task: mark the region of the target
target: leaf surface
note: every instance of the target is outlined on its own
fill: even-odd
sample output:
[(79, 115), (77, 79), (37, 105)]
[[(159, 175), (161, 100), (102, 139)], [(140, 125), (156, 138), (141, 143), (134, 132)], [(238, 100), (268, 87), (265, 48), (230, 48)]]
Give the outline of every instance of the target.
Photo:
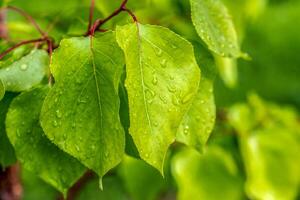
[(42, 50), (33, 50), (33, 51), (19, 60), (12, 63), (12, 64), (2, 68), (0, 68), (0, 78), (4, 84), (7, 92), (8, 91), (18, 92), (22, 91), (27, 90), (39, 84), (47, 74), (49, 63), (49, 57), (46, 51)]
[(118, 94), (118, 90), (120, 79), (124, 64), (122, 51), (118, 46), (113, 32), (107, 32), (102, 34), (98, 34), (93, 37), (82, 37), (66, 39), (62, 40), (59, 48), (54, 52), (51, 67), (50, 67), (56, 81), (46, 98), (42, 109), (41, 122), (43, 128), (48, 138), (62, 149), (79, 160), (89, 168), (93, 170), (101, 177), (109, 170), (117, 165), (123, 157), (125, 145), (125, 135), (119, 117), (119, 111), (120, 103)]
[(188, 111), (182, 121), (177, 134), (177, 140), (187, 145), (191, 146), (200, 151), (202, 151), (204, 146), (207, 141), (214, 126), (215, 119), (216, 115), (216, 109), (214, 100), (213, 87), (213, 83), (215, 76), (215, 66), (213, 58), (211, 54), (198, 43), (194, 44), (196, 57), (197, 61), (202, 73), (200, 84), (196, 97)]
[(237, 35), (233, 22), (226, 7), (221, 0), (190, 0), (191, 6), (192, 20), (198, 34), (201, 38), (207, 45), (212, 51), (219, 55), (227, 57), (237, 57), (241, 56)]
[(33, 172), (39, 176), (45, 181), (55, 187), (60, 191), (66, 194), (68, 188), (72, 186), (75, 181), (82, 175), (85, 169), (76, 159), (66, 154), (48, 140), (44, 134), (39, 122), (40, 111), (45, 97), (49, 89), (47, 86), (42, 88), (39, 88), (23, 93), (14, 99), (11, 104), (6, 119), (6, 128), (8, 136), (16, 152), (17, 158), (22, 164), (22, 166), (28, 170)]
[(130, 120), (130, 127), (129, 131), (133, 138), (139, 152), (141, 158), (163, 172), (163, 162), (167, 151), (170, 144), (174, 142), (176, 136), (176, 132), (183, 116), (191, 104), (194, 98), (198, 88), (200, 76), (200, 72), (195, 59), (192, 45), (188, 42), (168, 29), (162, 27), (156, 26), (137, 24), (131, 24), (117, 27), (116, 33), (118, 42), (125, 54), (126, 62), (126, 71), (127, 75), (125, 85), (128, 93)]

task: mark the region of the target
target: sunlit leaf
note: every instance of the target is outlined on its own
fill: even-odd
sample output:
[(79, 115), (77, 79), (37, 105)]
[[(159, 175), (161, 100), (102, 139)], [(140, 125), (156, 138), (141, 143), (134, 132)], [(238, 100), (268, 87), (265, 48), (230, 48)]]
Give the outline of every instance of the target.
[(216, 115), (216, 110), (214, 100), (213, 87), (213, 83), (215, 75), (215, 66), (213, 58), (211, 54), (198, 43), (194, 43), (196, 58), (202, 72), (202, 75), (198, 92), (192, 104), (181, 123), (180, 127), (177, 134), (177, 140), (195, 148), (200, 151), (202, 151), (203, 147), (207, 141), (210, 134), (214, 126), (215, 119)]
[(191, 104), (194, 97), (197, 91), (200, 77), (200, 72), (195, 59), (192, 45), (184, 39), (165, 28), (157, 26), (145, 25), (136, 23), (120, 27), (117, 27), (116, 33), (118, 42), (125, 54), (126, 60), (126, 72), (127, 74), (125, 86), (128, 92), (130, 119), (130, 127), (129, 131), (132, 136), (141, 157), (143, 159), (158, 169), (163, 173), (163, 162), (169, 145), (174, 142), (177, 129), (183, 116)]
[(98, 33), (93, 37), (82, 37), (66, 39), (62, 40), (59, 47), (53, 55), (51, 67), (50, 67), (55, 79), (55, 83), (46, 98), (42, 109), (41, 118), (41, 124), (48, 138), (66, 152), (80, 160), (84, 165), (93, 170), (101, 177), (109, 170), (117, 165), (123, 157), (125, 145), (125, 134), (119, 118), (119, 111), (120, 103), (118, 94), (118, 90), (120, 79), (124, 64), (123, 55), (115, 40), (114, 32)]
[(237, 35), (233, 22), (230, 16), (226, 7), (221, 0), (190, 0), (191, 6), (192, 18), (193, 22), (198, 34), (204, 42), (208, 45), (209, 49), (219, 55), (229, 57), (237, 57), (241, 56)]

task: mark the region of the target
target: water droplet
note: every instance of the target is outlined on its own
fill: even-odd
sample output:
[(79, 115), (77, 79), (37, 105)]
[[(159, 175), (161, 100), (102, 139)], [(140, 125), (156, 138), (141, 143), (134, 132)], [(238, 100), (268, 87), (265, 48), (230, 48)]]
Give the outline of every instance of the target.
[(56, 114), (57, 118), (61, 118), (62, 116), (62, 112), (61, 114), (60, 110), (56, 110)]
[(80, 150), (79, 146), (77, 144), (75, 147), (77, 152), (81, 151)]
[(189, 126), (185, 126), (184, 129), (184, 133), (186, 136), (189, 132)]
[(175, 79), (174, 76), (170, 75), (170, 80), (174, 80)]
[(93, 150), (95, 150), (96, 147), (94, 146), (96, 145), (92, 145), (91, 148)]
[(56, 127), (58, 126), (58, 124), (56, 120), (53, 121), (53, 126)]
[(176, 87), (171, 85), (169, 86), (168, 87), (168, 91), (172, 93), (175, 93), (176, 91)]
[(152, 81), (153, 85), (157, 85), (158, 81), (156, 76), (154, 76)]
[(109, 152), (105, 152), (104, 156), (107, 158), (109, 156)]
[(74, 121), (72, 124), (72, 128), (75, 128), (76, 127), (76, 123)]
[(21, 70), (26, 71), (28, 67), (28, 65), (26, 64), (22, 64), (20, 67)]
[(155, 51), (157, 56), (161, 57), (162, 55), (162, 50), (159, 48), (158, 47), (156, 51)]
[(157, 122), (152, 123), (155, 124), (153, 125), (157, 127), (158, 125), (158, 123)]
[(20, 137), (21, 135), (20, 130), (18, 128), (16, 132), (17, 137)]
[(175, 49), (178, 47), (172, 44), (171, 46), (174, 50)]
[(145, 155), (146, 158), (149, 158), (149, 154), (147, 152)]
[(164, 59), (160, 62), (161, 66), (161, 67), (166, 68), (167, 66), (167, 61), (168, 60)]
[(200, 103), (203, 104), (206, 102), (203, 100), (201, 100)]
[(7, 71), (8, 71), (11, 69), (9, 68), (4, 69)]
[(183, 97), (181, 102), (184, 104), (189, 102), (194, 96), (194, 93), (189, 93), (187, 94)]

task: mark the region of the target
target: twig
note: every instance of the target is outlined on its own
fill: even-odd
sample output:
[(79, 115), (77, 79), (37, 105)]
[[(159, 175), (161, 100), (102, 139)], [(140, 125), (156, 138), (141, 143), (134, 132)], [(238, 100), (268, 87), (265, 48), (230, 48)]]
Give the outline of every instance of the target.
[(40, 39), (36, 39), (23, 41), (11, 47), (5, 51), (0, 54), (0, 60), (9, 53), (15, 49), (19, 47), (27, 44), (40, 42), (45, 41), (47, 41), (47, 38), (38, 38)]
[(6, 12), (1, 12), (0, 15), (0, 38), (7, 40), (8, 38), (8, 32), (6, 24)]
[(22, 188), (19, 175), (20, 175), (20, 168), (18, 164), (6, 168), (2, 173), (0, 170), (0, 199), (3, 200), (20, 200), (21, 198), (22, 192)]
[(94, 24), (94, 25), (90, 27), (88, 33), (85, 35), (94, 35), (95, 31), (99, 30), (101, 26), (111, 19), (116, 16), (122, 12), (127, 12), (132, 18), (134, 22), (137, 22), (137, 18), (133, 13), (133, 12), (126, 7), (128, 0), (123, 0), (123, 1), (118, 9), (115, 10), (112, 14), (107, 17), (103, 19), (97, 19)]
[(95, 0), (91, 0), (90, 10), (89, 17), (89, 21), (87, 33), (88, 34), (91, 28), (93, 19), (95, 4)]
[(0, 11), (7, 10), (12, 10), (20, 14), (26, 18), (36, 29), (44, 38), (46, 35), (46, 33), (42, 31), (40, 27), (32, 17), (28, 14), (22, 10), (18, 8), (12, 6), (8, 6), (6, 7), (0, 8)]

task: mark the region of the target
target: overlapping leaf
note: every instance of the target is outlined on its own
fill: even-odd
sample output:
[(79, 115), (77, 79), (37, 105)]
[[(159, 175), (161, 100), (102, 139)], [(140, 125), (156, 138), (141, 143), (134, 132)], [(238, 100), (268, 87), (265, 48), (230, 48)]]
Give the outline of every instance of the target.
[(127, 74), (125, 86), (128, 92), (130, 119), (130, 127), (129, 131), (132, 136), (140, 155), (140, 157), (161, 171), (163, 171), (163, 163), (165, 155), (170, 144), (174, 142), (177, 130), (181, 120), (191, 104), (197, 92), (200, 76), (200, 72), (195, 59), (192, 45), (184, 39), (165, 28), (157, 26), (145, 25), (136, 23), (118, 27), (116, 31), (117, 41), (125, 53)]
[(62, 151), (48, 140), (44, 134), (39, 122), (40, 111), (45, 97), (48, 91), (48, 87), (42, 87), (44, 88), (39, 88), (23, 93), (14, 99), (10, 106), (6, 120), (6, 128), (8, 136), (15, 150), (18, 159), (26, 169), (31, 171), (39, 176), (44, 180), (55, 187), (60, 191), (66, 194), (68, 188), (72, 186), (75, 181), (82, 175), (85, 169), (77, 160)]
[(0, 68), (0, 78), (4, 84), (7, 92), (8, 91), (18, 92), (22, 91), (27, 90), (40, 83), (47, 74), (48, 70), (49, 62), (49, 57), (46, 51), (42, 50), (33, 50), (33, 51), (19, 60), (12, 63), (12, 64), (2, 68)]
[(42, 109), (41, 118), (41, 124), (48, 138), (62, 149), (78, 159), (89, 168), (93, 170), (101, 177), (109, 170), (118, 164), (123, 157), (125, 145), (125, 135), (119, 119), (119, 111), (120, 103), (118, 94), (118, 90), (120, 79), (124, 64), (122, 51), (118, 46), (115, 40), (115, 36), (113, 32), (107, 32), (102, 34), (98, 34), (93, 37), (82, 37), (66, 39), (62, 40), (60, 46), (53, 55), (53, 61), (50, 67), (55, 79), (55, 83), (46, 98)]
[(214, 99), (213, 88), (213, 83), (215, 75), (215, 67), (212, 55), (203, 48), (199, 43), (194, 43), (196, 58), (202, 72), (202, 75), (198, 92), (191, 106), (182, 121), (177, 134), (177, 140), (195, 148), (200, 151), (202, 151), (203, 147), (207, 141), (210, 134), (214, 126), (215, 119), (216, 115), (216, 111)]
[(241, 56), (237, 35), (233, 22), (226, 7), (221, 0), (190, 0), (191, 6), (192, 20), (198, 34), (211, 50), (219, 55), (229, 57), (237, 57)]

